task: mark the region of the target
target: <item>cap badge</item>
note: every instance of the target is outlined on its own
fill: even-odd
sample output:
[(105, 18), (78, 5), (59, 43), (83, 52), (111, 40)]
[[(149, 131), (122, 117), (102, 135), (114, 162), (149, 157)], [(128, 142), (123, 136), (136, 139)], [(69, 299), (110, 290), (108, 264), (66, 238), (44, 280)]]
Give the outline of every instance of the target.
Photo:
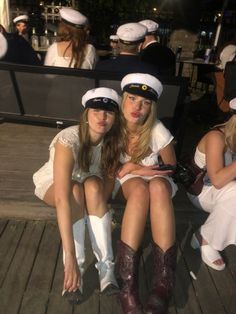
[(103, 98), (103, 102), (106, 103), (108, 102), (108, 98)]
[(142, 87), (142, 90), (147, 90), (148, 89), (147, 85), (142, 85), (141, 89)]

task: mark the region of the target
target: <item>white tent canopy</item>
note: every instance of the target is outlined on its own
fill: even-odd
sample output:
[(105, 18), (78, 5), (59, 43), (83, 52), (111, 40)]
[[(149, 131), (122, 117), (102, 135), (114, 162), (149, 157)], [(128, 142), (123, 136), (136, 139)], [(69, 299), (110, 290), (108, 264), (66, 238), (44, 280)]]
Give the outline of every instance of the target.
[(9, 0), (0, 0), (0, 24), (4, 26), (7, 31), (9, 31), (10, 21), (9, 3)]

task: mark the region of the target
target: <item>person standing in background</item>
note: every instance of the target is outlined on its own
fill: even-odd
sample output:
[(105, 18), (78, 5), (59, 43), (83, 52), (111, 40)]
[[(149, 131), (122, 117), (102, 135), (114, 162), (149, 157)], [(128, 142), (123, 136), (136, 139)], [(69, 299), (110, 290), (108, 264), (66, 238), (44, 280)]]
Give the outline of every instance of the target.
[(110, 35), (109, 39), (110, 39), (111, 56), (111, 58), (116, 58), (119, 54), (119, 37), (116, 35)]
[[(7, 41), (7, 50), (5, 54), (2, 58), (1, 61), (7, 62), (11, 62), (20, 64), (35, 65), (42, 65), (42, 61), (39, 58), (37, 54), (33, 49), (30, 44), (24, 37), (24, 36), (19, 34), (18, 32), (10, 33), (6, 32), (6, 31), (2, 25), (0, 25), (0, 31)], [(22, 16), (20, 16), (13, 20), (20, 19), (15, 22), (21, 21)], [(19, 22), (19, 24), (24, 24), (24, 22)]]
[(24, 39), (28, 41), (29, 40), (28, 33), (28, 23), (29, 19), (28, 15), (24, 14), (25, 15), (20, 15), (14, 18), (13, 21), (15, 28), (15, 32), (19, 35), (23, 37)]
[(57, 34), (57, 40), (49, 47), (45, 58), (44, 65), (49, 66), (54, 66), (74, 68), (89, 69), (93, 69), (97, 61), (97, 57), (95, 47), (88, 43), (89, 31), (88, 19), (84, 15), (77, 11), (71, 8), (64, 7), (59, 11), (61, 19), (58, 27)]
[(176, 58), (174, 52), (169, 48), (160, 44), (157, 40), (157, 33), (159, 25), (155, 22), (151, 20), (143, 20), (139, 22), (139, 23), (147, 28), (147, 33), (145, 37), (145, 40), (141, 46), (140, 57), (142, 61), (155, 65), (160, 75), (167, 76), (175, 76), (176, 64)]
[(147, 31), (146, 27), (138, 23), (127, 23), (120, 26), (117, 30), (116, 36), (117, 35), (119, 39), (119, 54), (115, 59), (101, 60), (96, 64), (96, 70), (99, 70), (113, 72), (121, 72), (125, 74), (138, 72), (145, 73), (149, 73), (155, 76), (159, 74), (155, 67), (148, 63), (140, 60), (139, 55), (140, 47), (144, 40)]

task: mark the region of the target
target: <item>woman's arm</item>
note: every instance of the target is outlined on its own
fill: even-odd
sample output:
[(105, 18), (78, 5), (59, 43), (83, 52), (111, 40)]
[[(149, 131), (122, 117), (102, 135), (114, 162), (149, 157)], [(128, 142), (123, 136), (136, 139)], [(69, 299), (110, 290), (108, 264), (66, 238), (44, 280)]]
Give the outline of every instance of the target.
[(166, 164), (176, 166), (176, 157), (174, 147), (172, 142), (170, 142), (167, 146), (162, 149), (159, 154), (164, 164)]
[(224, 151), (225, 149), (224, 134), (217, 131), (213, 131), (208, 133), (205, 139), (205, 144), (206, 166), (208, 175), (211, 181), (215, 188), (220, 189), (228, 183), (235, 179), (236, 175), (236, 161), (227, 166), (224, 165)]
[(63, 248), (65, 256), (65, 265), (64, 288), (65, 290), (72, 291), (77, 289), (78, 280), (79, 272), (76, 260), (74, 242), (73, 238), (72, 223), (72, 210), (70, 202), (71, 195), (72, 191), (71, 190), (72, 186), (71, 181), (74, 162), (73, 154), (71, 149), (57, 142), (55, 146), (54, 167), (54, 178), (55, 200), (57, 215), (58, 224), (62, 241)]
[[(131, 173), (129, 174), (134, 174), (143, 176), (164, 175), (168, 175), (172, 173), (174, 171), (170, 170), (158, 170), (158, 165), (148, 166), (144, 166), (140, 165), (129, 162), (122, 166), (118, 172), (118, 177), (121, 178), (125, 175)], [(171, 143), (164, 148), (160, 151), (160, 155), (164, 164), (168, 165), (172, 165), (175, 166), (176, 164), (176, 159), (173, 144)]]

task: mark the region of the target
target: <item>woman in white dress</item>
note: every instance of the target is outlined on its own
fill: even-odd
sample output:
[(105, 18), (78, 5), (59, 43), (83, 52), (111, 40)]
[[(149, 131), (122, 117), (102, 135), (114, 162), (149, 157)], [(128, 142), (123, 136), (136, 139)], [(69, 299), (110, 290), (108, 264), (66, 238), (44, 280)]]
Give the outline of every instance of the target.
[(35, 194), (47, 204), (56, 208), (59, 229), (62, 240), (64, 268), (64, 278), (63, 291), (71, 297), (80, 297), (83, 286), (82, 277), (84, 272), (85, 252), (84, 244), (85, 234), (85, 226), (86, 220), (88, 228), (93, 251), (97, 259), (96, 267), (99, 273), (100, 288), (102, 292), (112, 289), (117, 286), (113, 271), (114, 270), (113, 255), (111, 239), (111, 216), (106, 205), (110, 190), (108, 177), (114, 173), (118, 162), (116, 157), (119, 153), (119, 131), (120, 127), (119, 106), (120, 97), (113, 89), (100, 87), (89, 91), (82, 97), (82, 104), (85, 108), (78, 126), (68, 127), (57, 134), (51, 143), (49, 148), (50, 154), (49, 159), (33, 176), (35, 187)]
[(225, 123), (215, 127), (202, 138), (198, 144), (195, 152), (194, 161), (201, 168), (205, 168), (207, 173), (203, 180), (204, 184), (201, 193), (197, 196), (189, 194), (188, 195), (193, 204), (209, 213), (207, 220), (193, 236), (191, 243), (192, 247), (200, 249), (202, 260), (209, 266), (216, 270), (223, 270), (225, 267), (225, 263), (219, 251), (223, 250), (230, 244), (236, 245), (236, 180), (236, 97), (229, 104), (232, 115), (230, 119)]
[[(121, 278), (121, 286), (120, 299), (122, 307), (124, 313), (147, 313), (166, 313), (174, 283), (176, 260), (175, 227), (174, 213), (172, 203), (172, 198), (177, 191), (177, 187), (169, 175), (173, 172), (176, 162), (175, 154), (172, 141), (173, 137), (157, 117), (158, 99), (162, 92), (163, 86), (157, 78), (148, 74), (134, 73), (126, 75), (122, 80), (121, 87), (123, 92), (122, 111), (123, 124), (122, 131), (122, 141), (123, 147), (120, 161), (123, 165), (117, 174), (121, 192), (126, 201), (126, 205), (121, 228), (121, 239), (118, 243), (117, 260), (119, 277)], [(138, 267), (141, 253), (140, 249), (148, 214), (150, 215), (152, 238), (152, 245), (154, 262), (152, 290), (144, 307), (141, 305), (138, 295)], [(167, 169), (161, 170), (160, 158)]]
[(65, 67), (87, 69), (94, 69), (97, 59), (95, 47), (88, 43), (89, 28), (88, 30), (88, 19), (83, 15), (79, 12), (70, 8), (64, 7), (59, 11), (61, 18), (58, 28), (57, 37), (57, 41), (55, 42), (49, 47), (45, 58), (44, 65), (51, 66)]

